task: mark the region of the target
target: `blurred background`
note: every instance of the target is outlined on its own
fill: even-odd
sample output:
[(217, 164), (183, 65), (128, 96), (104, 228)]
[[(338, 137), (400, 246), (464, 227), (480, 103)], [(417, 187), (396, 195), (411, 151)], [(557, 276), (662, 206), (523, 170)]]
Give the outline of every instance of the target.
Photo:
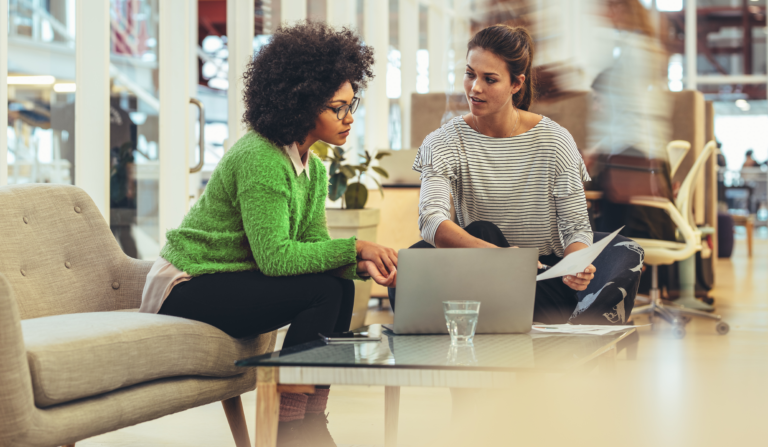
[[(0, 144), (0, 184), (56, 183), (81, 185), (96, 201), (124, 252), (133, 258), (156, 259), (164, 242), (165, 229), (175, 227), (200, 195), (221, 157), (243, 133), (240, 77), (247, 62), (281, 25), (307, 19), (355, 28), (376, 51), (375, 79), (364, 93), (345, 149), (349, 160), (366, 151), (391, 153), (379, 162), (389, 175), (372, 174), (366, 186), (386, 192), (370, 194), (368, 208), (379, 210), (370, 238), (399, 250), (421, 239), (417, 225), (419, 178), (411, 169), (417, 148), (428, 134), (456, 115), (468, 112), (462, 84), (467, 41), (482, 28), (499, 23), (527, 27), (534, 37), (538, 98), (531, 111), (548, 116), (572, 134), (594, 180), (585, 186), (593, 228), (606, 232), (625, 225), (625, 234), (674, 246), (685, 241), (667, 213), (634, 203), (624, 190), (677, 204), (701, 246), (696, 255), (657, 267), (660, 293), (666, 302), (684, 298), (693, 307), (722, 313), (733, 330), (723, 338), (706, 321), (694, 320), (684, 343), (677, 333), (640, 327), (642, 339), (636, 362), (620, 357), (617, 380), (581, 379), (542, 384), (550, 394), (537, 394), (532, 386), (515, 395), (494, 392), (486, 399), (488, 446), (506, 437), (508, 417), (524, 442), (554, 444), (705, 445), (761, 440), (759, 415), (765, 415), (766, 331), (768, 327), (765, 274), (768, 263), (768, 141), (767, 60), (766, 0), (174, 0), (183, 7), (169, 12), (161, 0), (0, 0), (8, 15), (0, 61), (7, 61), (7, 131)], [(353, 438), (379, 445), (383, 427), (370, 428), (383, 412), (382, 390), (339, 386), (329, 408), (342, 417), (331, 430), (350, 446)], [(403, 438), (408, 445), (440, 444), (433, 433), (443, 434), (451, 396), (446, 390), (404, 390)], [(147, 431), (158, 430), (171, 446), (179, 433), (186, 436), (180, 445), (210, 445), (227, 438), (227, 427), (210, 430), (211, 442), (189, 426), (208, 428), (214, 409), (179, 414), (176, 434), (153, 422), (114, 433), (82, 445), (124, 445), (127, 438), (146, 445)], [(385, 290), (368, 285), (359, 322), (391, 322)], [(93, 56), (81, 34), (97, 26), (111, 47), (107, 60)], [(109, 89), (109, 112), (82, 106), (97, 87)], [(87, 134), (108, 129), (106, 148), (85, 141)], [(651, 275), (644, 273), (638, 305), (648, 300)], [(85, 164), (108, 153), (108, 173)], [(96, 73), (101, 85), (77, 82), (86, 73)], [(203, 423), (191, 424), (187, 418), (196, 413)], [(554, 419), (567, 421), (561, 428), (548, 423)]]
[[(239, 41), (252, 40), (251, 51), (258, 51), (279, 24), (302, 19), (323, 20), (358, 30), (378, 51), (377, 75), (358, 112), (348, 150), (412, 149), (443, 122), (466, 110), (462, 86), (466, 41), (479, 29), (498, 22), (530, 28), (536, 42), (539, 100), (534, 108), (569, 129), (593, 172), (599, 174), (601, 158), (632, 148), (650, 158), (664, 158), (676, 120), (697, 119), (695, 111), (680, 109), (675, 92), (696, 91), (713, 106), (712, 133), (718, 144), (718, 208), (751, 215), (759, 232), (768, 219), (766, 173), (768, 142), (754, 130), (768, 127), (768, 103), (766, 99), (766, 11), (764, 2), (752, 0), (379, 0), (254, 0), (253, 31)], [(8, 0), (8, 90), (7, 163), (8, 183), (47, 182), (75, 184), (74, 105), (77, 99), (76, 68), (76, 0)], [(160, 246), (158, 179), (160, 153), (158, 134), (160, 88), (158, 84), (160, 19), (158, 0), (109, 0), (110, 148), (113, 168), (110, 177), (110, 217), (116, 237), (129, 255), (151, 260)], [(189, 177), (189, 196), (196, 199), (228, 145), (231, 130), (239, 118), (231, 116), (230, 70), (226, 0), (190, 0), (190, 45), (177, 50), (189, 52), (190, 93), (205, 105), (203, 168)], [(694, 147), (681, 171), (679, 182), (699, 149)], [(196, 147), (190, 147), (191, 166), (200, 160)], [(409, 176), (395, 166), (394, 176)]]

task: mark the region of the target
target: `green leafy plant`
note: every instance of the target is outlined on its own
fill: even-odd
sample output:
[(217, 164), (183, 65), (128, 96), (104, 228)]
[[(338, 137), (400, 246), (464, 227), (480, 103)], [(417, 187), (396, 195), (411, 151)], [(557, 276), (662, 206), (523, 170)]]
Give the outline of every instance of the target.
[[(366, 151), (364, 156), (359, 155), (359, 164), (344, 163), (347, 161), (343, 148), (336, 146), (331, 146), (323, 142), (317, 142), (311, 148), (322, 160), (330, 162), (329, 198), (333, 201), (343, 198), (342, 203), (342, 208), (352, 209), (362, 209), (367, 201), (368, 195), (368, 190), (363, 182), (364, 175), (368, 175), (368, 171), (372, 170), (383, 177), (388, 179), (388, 173), (379, 166), (371, 166), (372, 160), (378, 160), (391, 154), (384, 152), (378, 153), (373, 157)], [(376, 177), (370, 176), (379, 187), (380, 193), (384, 196), (383, 189)]]

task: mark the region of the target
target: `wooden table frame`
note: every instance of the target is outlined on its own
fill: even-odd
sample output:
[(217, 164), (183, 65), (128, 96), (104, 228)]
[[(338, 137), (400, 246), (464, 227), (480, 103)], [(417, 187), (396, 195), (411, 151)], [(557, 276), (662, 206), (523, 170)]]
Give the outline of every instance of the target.
[[(466, 389), (493, 388), (508, 388), (516, 379), (518, 375), (535, 374), (546, 372), (538, 370), (513, 372), (477, 371), (468, 370), (384, 367), (315, 367), (293, 366), (257, 366), (257, 390), (255, 447), (272, 447), (276, 446), (280, 398), (282, 392), (311, 394), (315, 392), (315, 384), (385, 386), (385, 447), (396, 447), (399, 417), (400, 386), (435, 387), (448, 387), (454, 392)], [(568, 371), (577, 370), (593, 360), (597, 361), (600, 373), (612, 374), (615, 370), (616, 344), (635, 331), (631, 329), (606, 345), (596, 350), (593, 354), (582, 359)]]
[(734, 226), (745, 226), (747, 235), (748, 258), (753, 256), (753, 246), (754, 224), (754, 219), (752, 215), (736, 214), (730, 214), (734, 222)]

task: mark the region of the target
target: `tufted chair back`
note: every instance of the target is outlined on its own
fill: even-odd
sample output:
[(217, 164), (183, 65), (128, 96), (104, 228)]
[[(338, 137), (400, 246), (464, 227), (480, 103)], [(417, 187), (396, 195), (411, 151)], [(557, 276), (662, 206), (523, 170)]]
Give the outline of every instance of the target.
[(139, 307), (146, 275), (152, 265), (152, 261), (140, 261), (130, 258), (123, 253), (113, 236), (107, 223), (90, 197), (81, 189), (75, 186), (44, 184), (0, 186), (0, 270), (12, 287), (22, 319), (72, 313), (119, 310)]

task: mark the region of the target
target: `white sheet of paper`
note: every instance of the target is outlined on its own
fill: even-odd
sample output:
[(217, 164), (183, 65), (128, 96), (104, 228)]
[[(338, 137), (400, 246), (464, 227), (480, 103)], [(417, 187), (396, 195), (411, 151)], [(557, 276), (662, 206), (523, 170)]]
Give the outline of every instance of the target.
[(533, 325), (530, 334), (577, 334), (604, 335), (618, 331), (623, 331), (631, 328), (635, 328), (639, 326), (627, 325), (582, 325), (560, 324), (549, 324), (547, 325)]
[(577, 251), (566, 256), (558, 263), (537, 276), (537, 281), (570, 275), (575, 275), (582, 272), (589, 266), (624, 227), (621, 228), (589, 247), (582, 250)]

